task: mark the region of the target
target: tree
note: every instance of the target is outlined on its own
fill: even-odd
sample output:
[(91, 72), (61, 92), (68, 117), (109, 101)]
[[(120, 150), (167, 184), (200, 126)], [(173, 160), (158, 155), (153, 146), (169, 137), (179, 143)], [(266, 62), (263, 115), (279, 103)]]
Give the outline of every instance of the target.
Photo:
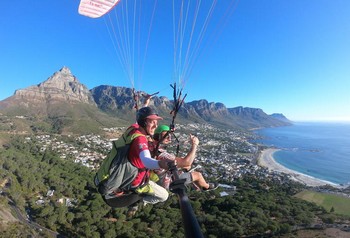
[(117, 237), (117, 234), (114, 229), (109, 229), (104, 235), (105, 238), (113, 238)]
[(290, 225), (285, 223), (283, 224), (281, 224), (280, 227), (280, 232), (281, 234), (285, 234), (290, 233), (291, 229)]

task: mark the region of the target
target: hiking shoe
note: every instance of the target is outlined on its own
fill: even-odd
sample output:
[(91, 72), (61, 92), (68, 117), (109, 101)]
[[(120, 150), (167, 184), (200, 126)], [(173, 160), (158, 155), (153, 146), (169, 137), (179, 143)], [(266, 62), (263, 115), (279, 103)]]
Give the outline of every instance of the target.
[(139, 208), (138, 209), (138, 204), (132, 206), (130, 206), (127, 212), (127, 217), (130, 218), (131, 218), (135, 215)]
[(210, 191), (214, 190), (218, 188), (218, 184), (216, 183), (209, 183), (209, 188), (205, 189), (202, 190), (206, 191)]

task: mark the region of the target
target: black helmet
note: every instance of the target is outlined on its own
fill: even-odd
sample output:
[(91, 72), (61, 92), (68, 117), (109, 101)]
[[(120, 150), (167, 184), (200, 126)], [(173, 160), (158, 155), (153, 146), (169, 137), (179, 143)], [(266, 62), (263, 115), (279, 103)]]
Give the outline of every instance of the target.
[(139, 109), (137, 113), (137, 122), (141, 127), (145, 127), (146, 118), (147, 119), (151, 119), (160, 120), (164, 119), (162, 117), (158, 116), (158, 114), (155, 110), (150, 107), (144, 107), (140, 109)]

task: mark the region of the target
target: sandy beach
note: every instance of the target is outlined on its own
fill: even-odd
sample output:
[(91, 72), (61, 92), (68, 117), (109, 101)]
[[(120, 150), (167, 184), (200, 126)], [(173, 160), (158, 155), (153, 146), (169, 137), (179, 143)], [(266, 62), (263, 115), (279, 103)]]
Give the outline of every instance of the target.
[(291, 175), (294, 180), (302, 183), (306, 185), (316, 187), (314, 186), (330, 185), (337, 188), (341, 187), (340, 185), (326, 181), (315, 178), (295, 171), (287, 168), (278, 163), (274, 160), (273, 155), (276, 151), (279, 151), (279, 149), (271, 149), (271, 148), (262, 151), (258, 159), (258, 164), (259, 166), (268, 168), (271, 171), (276, 171), (285, 173)]

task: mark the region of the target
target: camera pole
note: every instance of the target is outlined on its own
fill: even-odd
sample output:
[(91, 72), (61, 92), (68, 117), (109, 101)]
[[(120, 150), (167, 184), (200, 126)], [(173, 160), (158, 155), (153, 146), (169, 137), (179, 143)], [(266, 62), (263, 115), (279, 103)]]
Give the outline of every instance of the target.
[(170, 191), (177, 194), (179, 198), (180, 207), (182, 215), (183, 225), (184, 225), (186, 238), (203, 238), (203, 234), (202, 233), (198, 222), (191, 205), (188, 197), (185, 191), (186, 187), (185, 186), (185, 179), (179, 179), (178, 170), (174, 162), (168, 164), (169, 168), (172, 174), (173, 180), (173, 181), (170, 185)]

